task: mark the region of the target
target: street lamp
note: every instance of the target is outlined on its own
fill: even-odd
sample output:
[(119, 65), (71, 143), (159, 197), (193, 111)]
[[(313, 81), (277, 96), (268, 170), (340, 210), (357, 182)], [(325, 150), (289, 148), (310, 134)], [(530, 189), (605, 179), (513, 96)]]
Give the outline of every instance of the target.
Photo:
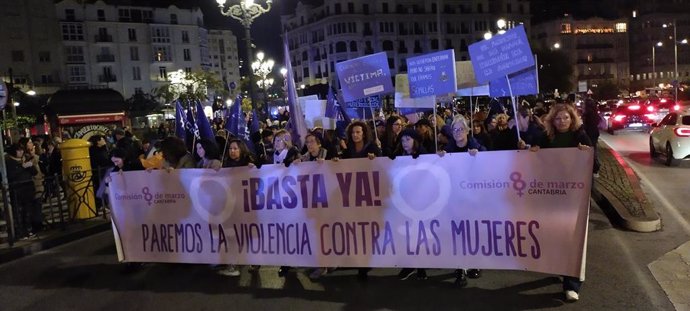
[[(687, 44), (689, 40), (685, 39), (678, 41), (677, 36), (676, 20), (674, 20), (672, 24), (673, 28), (673, 32), (674, 52), (674, 77), (675, 81), (674, 85), (675, 93), (675, 103), (679, 102), (678, 101), (678, 89), (679, 85), (678, 76), (678, 44)], [(663, 28), (666, 28), (670, 25), (666, 24), (662, 24)]]
[(506, 29), (507, 23), (505, 19), (501, 18), (502, 19), (497, 20), (498, 34), (502, 34), (505, 33)]
[(553, 46), (554, 49), (560, 49), (561, 46), (560, 43), (554, 43)]
[(254, 75), (261, 77), (261, 79), (257, 82), (258, 86), (262, 88), (264, 97), (264, 108), (267, 115), (269, 114), (268, 101), (267, 95), (266, 91), (269, 86), (273, 84), (273, 79), (267, 79), (267, 77), (273, 70), (275, 62), (271, 59), (264, 60), (265, 56), (263, 52), (258, 52), (256, 56), (256, 61), (251, 64), (251, 68)]
[[(246, 0), (242, 1), (238, 4), (229, 6), (226, 11), (225, 6), (226, 0), (216, 0), (221, 12), (224, 16), (229, 16), (239, 21), (245, 28), (247, 63), (245, 64), (252, 64), (251, 40), (250, 27), (254, 20), (259, 16), (270, 11), (272, 2), (272, 0), (266, 0), (266, 8), (265, 8), (259, 4), (255, 4), (253, 0)], [(249, 74), (249, 91), (252, 102), (252, 106), (256, 109), (256, 103), (254, 99), (253, 84), (253, 75)]]
[(655, 58), (655, 51), (656, 47), (662, 47), (663, 45), (663, 43), (659, 41), (654, 45), (652, 47), (652, 64), (653, 74), (652, 72), (653, 78), (652, 76), (653, 81), (652, 85), (653, 87), (656, 86), (656, 77)]

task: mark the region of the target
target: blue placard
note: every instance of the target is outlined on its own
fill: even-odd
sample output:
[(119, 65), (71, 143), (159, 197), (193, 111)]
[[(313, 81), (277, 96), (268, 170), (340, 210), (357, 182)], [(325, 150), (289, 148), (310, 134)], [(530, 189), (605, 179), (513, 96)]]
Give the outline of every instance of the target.
[(512, 95), (514, 96), (533, 95), (538, 94), (535, 67), (533, 66), (509, 75), (510, 83), (510, 89), (505, 77), (501, 77), (489, 83), (489, 95), (493, 97), (504, 97), (511, 96), (510, 90), (512, 87)]
[(377, 95), (375, 96), (370, 96), (346, 103), (345, 107), (348, 108), (367, 108), (367, 109), (371, 106), (372, 108), (377, 109), (381, 108), (381, 97)]
[(497, 79), (500, 77), (513, 73), (534, 65), (534, 58), (525, 33), (524, 26), (520, 25), (507, 31), (503, 34), (497, 35), (488, 40), (483, 40), (475, 43), (469, 46), (469, 52), (474, 70), (476, 79), (480, 84), (489, 82)]
[(335, 66), (341, 86), (343, 97), (346, 102), (350, 102), (362, 98), (369, 96), (389, 93), (393, 93), (393, 86), (386, 52), (382, 52), (338, 63)]
[(456, 70), (454, 50), (451, 49), (409, 58), (407, 60), (408, 75), (410, 94), (410, 98), (415, 98), (436, 95), (445, 95), (456, 92)]

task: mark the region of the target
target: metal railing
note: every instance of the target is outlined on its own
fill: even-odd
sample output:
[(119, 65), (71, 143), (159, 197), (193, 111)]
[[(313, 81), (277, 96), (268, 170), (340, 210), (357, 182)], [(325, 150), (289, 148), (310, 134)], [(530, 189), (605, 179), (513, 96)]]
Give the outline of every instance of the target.
[[(2, 203), (0, 217), (0, 244), (7, 244), (11, 247), (18, 241), (31, 238), (33, 233), (40, 235), (40, 231), (53, 229), (66, 230), (69, 226), (82, 223), (86, 220), (100, 217), (107, 221), (110, 211), (110, 205), (106, 198), (96, 197), (99, 185), (103, 179), (103, 170), (94, 169), (90, 172), (96, 176), (87, 180), (82, 176), (82, 182), (74, 182), (74, 176), (65, 176), (57, 174), (46, 176), (43, 181), (43, 191), (36, 191), (32, 200), (20, 200), (16, 187), (21, 183), (10, 182), (8, 191), (0, 190), (8, 199), (0, 202), (8, 202), (9, 204)], [(83, 216), (85, 212), (94, 217), (86, 218), (76, 216)], [(32, 228), (39, 223), (41, 228)], [(85, 176), (90, 176), (82, 172), (80, 173)]]

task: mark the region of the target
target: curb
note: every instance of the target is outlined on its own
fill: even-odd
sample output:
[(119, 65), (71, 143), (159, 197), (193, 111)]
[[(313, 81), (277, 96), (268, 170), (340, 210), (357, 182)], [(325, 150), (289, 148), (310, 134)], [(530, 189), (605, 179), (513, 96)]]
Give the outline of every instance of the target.
[(594, 180), (594, 184), (592, 188), (592, 197), (608, 216), (613, 218), (621, 226), (629, 230), (639, 232), (654, 232), (661, 229), (661, 220), (651, 204), (642, 190), (640, 180), (633, 170), (625, 161), (619, 153), (609, 147), (605, 142), (600, 141), (598, 150), (600, 159), (608, 152), (620, 169), (612, 170), (613, 175), (621, 175), (625, 178), (623, 182), (627, 181), (629, 184), (629, 193), (625, 193), (629, 202), (623, 202), (620, 195), (615, 195), (611, 189), (607, 189), (605, 183), (616, 183), (615, 177), (603, 175), (599, 178)]
[(98, 233), (112, 229), (111, 221), (102, 223), (88, 226), (88, 227), (60, 234), (48, 235), (45, 239), (31, 242), (21, 246), (16, 246), (11, 248), (0, 250), (0, 264), (2, 264), (49, 249)]

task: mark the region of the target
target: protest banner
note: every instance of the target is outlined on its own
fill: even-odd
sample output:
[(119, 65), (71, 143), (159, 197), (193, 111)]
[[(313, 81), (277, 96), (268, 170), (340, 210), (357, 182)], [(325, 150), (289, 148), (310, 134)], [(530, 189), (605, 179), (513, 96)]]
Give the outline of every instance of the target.
[(489, 92), (491, 97), (506, 97), (510, 96), (512, 87), (512, 96), (519, 96), (538, 94), (537, 83), (537, 77), (536, 68), (533, 66), (508, 75), (510, 82), (510, 87), (509, 87), (507, 78), (504, 76), (490, 82), (489, 85)]
[(469, 52), (476, 80), (481, 84), (492, 81), (504, 76), (534, 65), (534, 59), (523, 25), (520, 25), (516, 27), (508, 30), (504, 34), (493, 36), (492, 39), (479, 41), (469, 46)]
[(346, 61), (340, 62), (335, 64), (337, 74), (340, 82), (342, 94), (345, 102), (351, 102), (368, 96), (384, 94), (393, 92), (393, 88), (387, 55), (384, 51), (379, 53), (373, 54)]
[(421, 97), (417, 98), (410, 98), (409, 87), (409, 82), (407, 74), (397, 74), (396, 79), (394, 99), (394, 106), (397, 108), (433, 108), (436, 102), (436, 97), (432, 95), (432, 96)]
[(431, 96), (436, 95), (445, 95), (456, 92), (456, 77), (455, 54), (453, 49), (426, 54), (419, 56), (407, 58), (409, 89), (410, 97), (414, 98)]
[(282, 165), (265, 165), (260, 168), (227, 168), (219, 170), (189, 169), (147, 172), (139, 171), (111, 174), (110, 193), (114, 231), (119, 259), (126, 262), (172, 262), (187, 263), (277, 265), (317, 267), (396, 267), (514, 269), (575, 276), (580, 276), (583, 269), (591, 178), (592, 152), (567, 147), (536, 152), (504, 151), (481, 152), (475, 156), (464, 153), (422, 155), (416, 159), (409, 157), (343, 160), (336, 162), (304, 162), (286, 167)]

